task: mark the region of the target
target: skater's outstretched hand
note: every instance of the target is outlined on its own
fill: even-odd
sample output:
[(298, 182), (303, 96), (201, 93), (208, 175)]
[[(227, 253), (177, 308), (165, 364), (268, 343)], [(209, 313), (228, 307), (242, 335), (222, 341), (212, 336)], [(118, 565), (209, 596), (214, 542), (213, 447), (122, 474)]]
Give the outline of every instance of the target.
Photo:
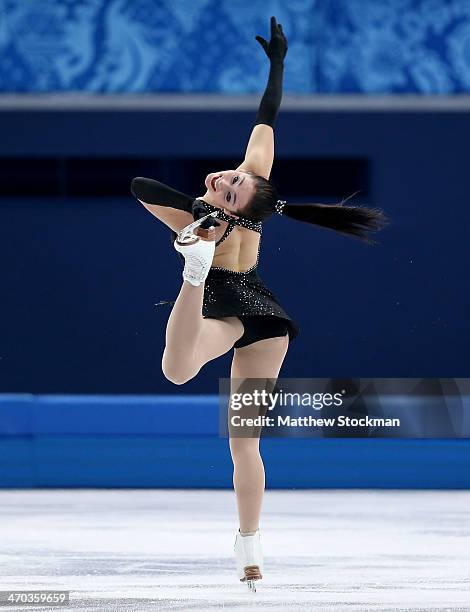
[(288, 47), (288, 43), (282, 29), (282, 25), (276, 22), (276, 18), (272, 15), (271, 20), (271, 37), (269, 43), (261, 36), (255, 37), (263, 48), (270, 61), (277, 59), (284, 60)]

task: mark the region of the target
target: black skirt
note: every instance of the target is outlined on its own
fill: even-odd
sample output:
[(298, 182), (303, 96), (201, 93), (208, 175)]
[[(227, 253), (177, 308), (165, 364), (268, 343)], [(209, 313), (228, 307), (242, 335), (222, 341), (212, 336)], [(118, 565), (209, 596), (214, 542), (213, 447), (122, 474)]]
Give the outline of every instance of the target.
[[(236, 349), (260, 339), (283, 335), (287, 332), (291, 341), (299, 334), (299, 327), (284, 310), (273, 293), (264, 283), (257, 271), (257, 265), (246, 272), (238, 272), (223, 268), (212, 267), (205, 282), (204, 295), (202, 314), (204, 318), (220, 318), (232, 316), (238, 316), (245, 325), (245, 334), (235, 345)], [(279, 332), (283, 329), (284, 333)]]
[[(236, 349), (263, 339), (274, 337), (289, 335), (289, 341), (293, 340), (299, 333), (299, 325), (286, 313), (273, 293), (264, 283), (260, 277), (257, 270), (260, 252), (259, 242), (257, 260), (254, 266), (245, 272), (239, 272), (220, 267), (211, 267), (205, 283), (202, 313), (203, 318), (222, 318), (236, 315), (242, 322), (245, 330), (243, 335), (234, 345)], [(162, 301), (156, 305), (174, 304), (174, 301)], [(176, 232), (170, 231), (172, 244), (176, 237)], [(179, 256), (184, 266), (184, 256), (178, 252)], [(217, 209), (210, 207), (209, 211)]]

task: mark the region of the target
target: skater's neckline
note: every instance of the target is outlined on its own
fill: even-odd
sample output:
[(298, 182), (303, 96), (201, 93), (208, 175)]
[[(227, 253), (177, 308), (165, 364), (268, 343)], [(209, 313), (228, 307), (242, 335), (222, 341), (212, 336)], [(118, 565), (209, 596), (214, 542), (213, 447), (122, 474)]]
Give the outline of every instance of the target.
[(259, 233), (260, 235), (262, 232), (262, 221), (253, 221), (245, 217), (241, 216), (234, 217), (227, 214), (220, 207), (216, 207), (202, 199), (203, 198), (198, 198), (208, 210), (209, 212), (213, 212), (218, 211), (218, 218), (228, 223), (232, 226), (232, 230), (234, 225), (238, 225)]

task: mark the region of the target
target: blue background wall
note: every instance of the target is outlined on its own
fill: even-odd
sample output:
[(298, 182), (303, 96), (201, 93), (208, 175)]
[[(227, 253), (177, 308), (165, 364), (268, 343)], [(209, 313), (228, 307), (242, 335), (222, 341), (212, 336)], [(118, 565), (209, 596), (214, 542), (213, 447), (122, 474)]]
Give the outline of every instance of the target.
[(266, 68), (266, 59), (254, 36), (268, 36), (269, 15), (276, 15), (289, 39), (289, 61), (286, 73), (286, 90), (299, 93), (320, 92), (385, 92), (454, 93), (468, 91), (470, 84), (470, 3), (466, 0), (251, 0), (131, 0), (0, 0), (0, 91), (68, 91), (111, 92), (208, 91), (227, 93), (257, 92), (261, 90)]
[[(227, 439), (218, 437), (218, 396), (175, 396), (58, 396), (0, 395), (0, 487), (154, 487), (177, 488), (231, 488), (232, 468)], [(265, 438), (261, 442), (268, 488), (429, 488), (462, 489), (470, 487), (470, 439), (381, 439), (373, 438), (311, 439)]]
[[(275, 216), (265, 224), (259, 272), (301, 327), (301, 335), (292, 343), (283, 370), (283, 376), (330, 377), (467, 377), (470, 299), (468, 278), (470, 209), (467, 184), (470, 113), (295, 112), (283, 111), (278, 123), (275, 180), (286, 164), (294, 164), (278, 187), (287, 199), (298, 177), (295, 164), (309, 160), (305, 172), (311, 179), (302, 198), (321, 202), (325, 194), (317, 194), (318, 160), (366, 159), (368, 171), (359, 183), (367, 197), (356, 196), (355, 202), (382, 206), (394, 223), (380, 235), (381, 245), (371, 248), (348, 238)], [(53, 197), (38, 199), (3, 198), (0, 209), (2, 300), (0, 326), (0, 390), (4, 392), (63, 393), (172, 393), (178, 389), (163, 377), (160, 365), (169, 307), (154, 307), (160, 299), (174, 299), (181, 282), (181, 264), (170, 244), (167, 230), (127, 194), (133, 168), (117, 174), (123, 186), (119, 198), (83, 199)], [(231, 158), (232, 166), (241, 160), (255, 113), (241, 112), (11, 112), (0, 113), (0, 156), (21, 157), (73, 157), (128, 156), (145, 165), (145, 174), (165, 180), (171, 174), (159, 173), (146, 158), (165, 160), (168, 172), (182, 158), (214, 158), (207, 171), (216, 171)], [(214, 393), (217, 378), (228, 374), (230, 355), (206, 365), (196, 379), (184, 385), (187, 393)], [(171, 184), (200, 196), (204, 172), (172, 177)], [(342, 198), (340, 172), (330, 182), (331, 195)], [(114, 190), (113, 177), (104, 178), (104, 185)]]

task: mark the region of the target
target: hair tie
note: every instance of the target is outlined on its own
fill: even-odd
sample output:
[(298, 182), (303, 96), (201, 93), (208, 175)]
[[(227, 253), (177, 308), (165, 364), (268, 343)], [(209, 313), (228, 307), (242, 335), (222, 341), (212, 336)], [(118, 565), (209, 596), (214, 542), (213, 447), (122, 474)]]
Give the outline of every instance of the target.
[(277, 201), (275, 205), (276, 212), (280, 215), (284, 214), (283, 213), (283, 210), (286, 203), (286, 201), (278, 200)]

